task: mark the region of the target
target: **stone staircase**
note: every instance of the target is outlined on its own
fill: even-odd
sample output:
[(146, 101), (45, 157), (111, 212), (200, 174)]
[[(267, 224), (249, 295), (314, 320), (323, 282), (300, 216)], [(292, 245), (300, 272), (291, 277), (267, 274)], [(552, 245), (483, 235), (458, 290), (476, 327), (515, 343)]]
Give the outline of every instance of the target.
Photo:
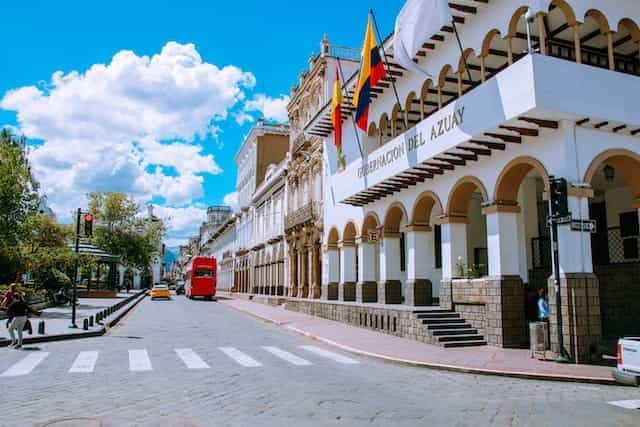
[(472, 326), (456, 312), (444, 309), (433, 309), (429, 310), (417, 310), (412, 312), (415, 318), (423, 324), (426, 328), (431, 339), (431, 344), (442, 346), (447, 348), (479, 346), (487, 345), (485, 338), (479, 334), (477, 329)]

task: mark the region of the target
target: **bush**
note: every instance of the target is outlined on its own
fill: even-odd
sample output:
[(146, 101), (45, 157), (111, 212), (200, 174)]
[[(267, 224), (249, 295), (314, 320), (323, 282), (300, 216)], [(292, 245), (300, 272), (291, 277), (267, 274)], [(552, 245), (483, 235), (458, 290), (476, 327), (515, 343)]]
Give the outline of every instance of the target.
[[(38, 289), (31, 285), (25, 285), (17, 284), (17, 291), (24, 295), (24, 296), (28, 298), (34, 296), (39, 296), (46, 295), (46, 290), (42, 289)], [(0, 294), (4, 295), (9, 287), (9, 283), (4, 285), (0, 285)]]

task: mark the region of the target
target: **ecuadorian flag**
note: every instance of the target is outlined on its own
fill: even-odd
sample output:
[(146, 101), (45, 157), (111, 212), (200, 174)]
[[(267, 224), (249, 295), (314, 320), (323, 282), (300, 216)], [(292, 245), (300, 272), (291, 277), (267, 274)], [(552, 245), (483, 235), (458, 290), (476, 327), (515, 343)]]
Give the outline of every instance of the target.
[(364, 131), (368, 131), (368, 114), (371, 88), (386, 76), (385, 67), (380, 55), (380, 51), (374, 34), (370, 14), (362, 50), (359, 78), (356, 86), (353, 100), (353, 104), (356, 108), (356, 122), (358, 127)]

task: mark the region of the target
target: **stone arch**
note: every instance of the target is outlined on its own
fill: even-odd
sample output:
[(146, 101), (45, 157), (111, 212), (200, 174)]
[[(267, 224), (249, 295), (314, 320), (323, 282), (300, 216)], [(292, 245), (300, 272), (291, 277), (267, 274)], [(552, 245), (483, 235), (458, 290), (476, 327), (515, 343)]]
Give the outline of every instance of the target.
[(456, 73), (465, 73), (466, 71), (465, 64), (465, 60), (467, 60), (471, 58), (475, 58), (475, 52), (473, 48), (467, 48), (460, 57), (457, 68)]
[(421, 99), (424, 101), (428, 99), (429, 91), (433, 86), (433, 82), (431, 79), (427, 79), (423, 84), (421, 90)]
[(386, 112), (381, 115), (379, 129), (381, 141), (381, 145), (387, 142), (391, 137), (391, 130), (390, 121)]
[(346, 242), (355, 242), (355, 240), (358, 235), (358, 231), (357, 226), (354, 222), (350, 220), (345, 226), (344, 228), (343, 235), (343, 241)]
[(499, 30), (497, 29), (492, 29), (486, 34), (484, 39), (482, 43), (482, 47), (481, 51), (480, 56), (485, 57), (489, 56), (490, 47), (494, 37), (499, 36), (501, 35)]
[(427, 191), (420, 194), (417, 198), (412, 211), (411, 222), (415, 225), (428, 225), (434, 209), (435, 208), (439, 209), (442, 213), (442, 205), (438, 196), (433, 191)]
[(368, 129), (368, 133), (367, 133), (369, 137), (377, 137), (378, 135), (378, 129), (375, 122), (371, 122)]
[(541, 176), (544, 183), (545, 191), (549, 190), (549, 175), (543, 164), (535, 158), (527, 156), (523, 156), (514, 159), (505, 166), (499, 176), (496, 183), (494, 197), (494, 201), (504, 201), (515, 202), (518, 196), (518, 192), (521, 184), (526, 175), (532, 170), (536, 170)]
[(446, 78), (449, 73), (453, 71), (453, 67), (449, 64), (445, 64), (442, 68), (439, 74), (438, 81), (438, 87), (443, 88), (446, 83)]
[(327, 246), (337, 246), (338, 243), (340, 239), (340, 236), (338, 230), (334, 225), (330, 230), (327, 239)]
[(391, 134), (393, 138), (401, 133), (405, 130), (402, 106), (398, 103), (393, 106), (391, 118), (392, 128), (392, 132)]
[(593, 159), (585, 174), (584, 182), (591, 183), (594, 177), (595, 173), (599, 170), (600, 166), (609, 165), (614, 168), (615, 172), (623, 179), (633, 194), (634, 200), (634, 207), (640, 208), (640, 177), (637, 172), (640, 171), (640, 155), (631, 151), (624, 149), (612, 149), (603, 152)]
[(598, 25), (602, 34), (608, 34), (611, 30), (608, 21), (604, 14), (600, 11), (596, 9), (589, 9), (586, 13), (584, 18), (591, 17)]
[(635, 21), (629, 18), (623, 18), (618, 24), (618, 30), (621, 26), (625, 27), (630, 34), (634, 43), (640, 43), (640, 29)]
[(380, 224), (379, 220), (377, 216), (374, 212), (370, 212), (364, 218), (362, 227), (361, 236), (366, 237), (368, 232), (377, 230), (379, 228)]
[(467, 214), (469, 201), (473, 193), (477, 190), (479, 190), (482, 196), (483, 201), (488, 201), (488, 194), (484, 185), (478, 178), (471, 176), (465, 176), (456, 183), (451, 190), (447, 204), (447, 215), (461, 215), (466, 216)]
[(403, 204), (399, 202), (395, 202), (389, 206), (385, 215), (384, 224), (384, 232), (399, 232), (401, 223), (403, 218), (408, 218), (406, 211)]
[[(529, 8), (528, 6), (520, 6), (515, 12), (512, 16), (509, 23), (508, 28), (507, 37), (515, 37), (518, 31), (518, 25), (524, 14), (526, 14)], [(484, 43), (483, 45), (483, 51), (484, 49)], [(492, 31), (497, 31), (496, 29)], [(486, 37), (485, 40), (486, 43)], [(488, 50), (488, 45), (487, 48)]]
[(549, 6), (554, 5), (560, 9), (565, 16), (566, 19), (569, 26), (573, 27), (578, 24), (577, 18), (576, 20), (575, 14), (572, 7), (564, 0), (552, 0)]

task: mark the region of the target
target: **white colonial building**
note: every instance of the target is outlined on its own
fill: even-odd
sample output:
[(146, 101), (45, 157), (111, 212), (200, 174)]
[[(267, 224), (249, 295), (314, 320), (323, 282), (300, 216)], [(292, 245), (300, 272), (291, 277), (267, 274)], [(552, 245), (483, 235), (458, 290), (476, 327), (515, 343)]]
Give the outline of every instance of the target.
[[(638, 214), (640, 206), (640, 110), (636, 105), (640, 95), (640, 2), (633, 0), (544, 0), (529, 23), (525, 18), (528, 0), (450, 1), (464, 49), (462, 56), (451, 26), (445, 26), (423, 46), (414, 59), (433, 74), (431, 78), (411, 73), (392, 63), (389, 76), (372, 90), (368, 133), (359, 134), (363, 155), (349, 119), (343, 124), (346, 169), (338, 172), (328, 106), (305, 128), (305, 132), (324, 137), (325, 178), (324, 195), (324, 256), (323, 299), (341, 299), (333, 313), (339, 313), (352, 302), (360, 317), (348, 321), (396, 334), (400, 327), (395, 321), (405, 309), (437, 304), (469, 321), (475, 332), (459, 342), (514, 347), (527, 345), (525, 298), (527, 290), (546, 287), (551, 269), (547, 204), (550, 177), (566, 178), (572, 223), (560, 226), (559, 241), (564, 345), (577, 362), (592, 359), (602, 340), (640, 332), (640, 268)], [(557, 350), (554, 287), (550, 286), (552, 343)], [(346, 84), (347, 95), (343, 108), (349, 110), (356, 74)], [(592, 219), (597, 223), (594, 235), (580, 227)], [(383, 46), (393, 63), (391, 38)], [(531, 34), (532, 49), (528, 50), (527, 33)], [(394, 80), (400, 102), (390, 84)]]

